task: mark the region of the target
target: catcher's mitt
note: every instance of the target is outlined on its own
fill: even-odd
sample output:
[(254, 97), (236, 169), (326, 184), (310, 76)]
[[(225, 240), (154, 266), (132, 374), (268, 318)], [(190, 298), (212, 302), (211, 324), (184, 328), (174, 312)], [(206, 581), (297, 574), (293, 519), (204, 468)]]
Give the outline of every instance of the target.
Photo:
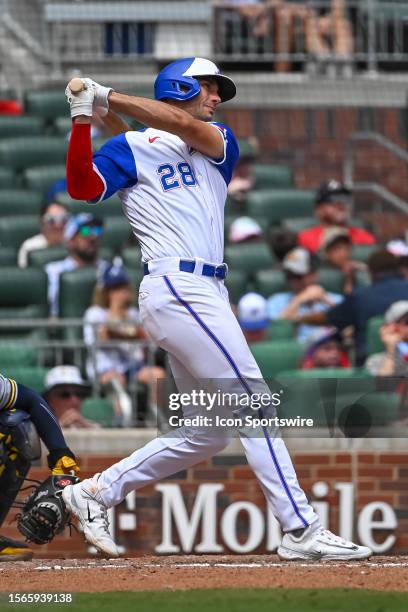
[(63, 531), (66, 526), (69, 522), (70, 514), (67, 510), (61, 496), (62, 491), (65, 486), (78, 483), (81, 480), (77, 477), (69, 475), (52, 475), (39, 485), (26, 502), (18, 519), (17, 525), (20, 532), (25, 536), (27, 541), (33, 542), (37, 544), (44, 544), (51, 541), (55, 535)]

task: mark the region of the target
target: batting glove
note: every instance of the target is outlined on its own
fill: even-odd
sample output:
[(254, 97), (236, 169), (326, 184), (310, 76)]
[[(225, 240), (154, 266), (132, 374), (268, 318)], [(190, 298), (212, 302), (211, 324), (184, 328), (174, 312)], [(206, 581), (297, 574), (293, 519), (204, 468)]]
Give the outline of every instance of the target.
[(93, 105), (94, 110), (101, 116), (106, 116), (109, 110), (109, 104), (108, 97), (110, 92), (115, 90), (111, 89), (113, 88), (103, 86), (91, 79), (86, 79), (91, 82), (93, 86), (95, 91), (95, 95)]
[(82, 80), (84, 84), (84, 89), (80, 92), (76, 94), (73, 94), (68, 85), (65, 91), (70, 108), (71, 116), (73, 118), (82, 115), (92, 117), (92, 111), (95, 95), (95, 89), (91, 79), (84, 78)]

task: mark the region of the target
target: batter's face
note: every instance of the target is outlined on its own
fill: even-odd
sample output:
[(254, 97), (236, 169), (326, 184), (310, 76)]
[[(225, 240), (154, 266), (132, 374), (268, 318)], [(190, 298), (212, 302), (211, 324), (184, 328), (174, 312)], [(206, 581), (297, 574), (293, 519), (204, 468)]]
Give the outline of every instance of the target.
[(168, 102), (173, 105), (178, 106), (190, 114), (195, 118), (206, 122), (213, 121), (217, 106), (221, 103), (218, 84), (216, 80), (209, 77), (207, 78), (199, 79), (201, 89), (198, 95), (191, 99), (186, 101), (169, 100)]

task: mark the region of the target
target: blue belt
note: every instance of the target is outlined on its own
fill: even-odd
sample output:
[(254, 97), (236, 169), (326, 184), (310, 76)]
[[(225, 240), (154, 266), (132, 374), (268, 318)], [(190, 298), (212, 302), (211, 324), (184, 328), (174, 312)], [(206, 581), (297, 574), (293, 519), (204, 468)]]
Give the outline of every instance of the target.
[[(202, 271), (202, 276), (213, 277), (222, 280), (226, 278), (228, 269), (226, 264), (224, 263), (216, 266), (209, 264), (203, 264)], [(196, 263), (194, 260), (180, 260), (179, 265), (179, 271), (193, 273), (195, 269)], [(150, 273), (149, 270), (148, 263), (144, 263), (143, 270), (144, 268), (144, 275), (148, 275)]]

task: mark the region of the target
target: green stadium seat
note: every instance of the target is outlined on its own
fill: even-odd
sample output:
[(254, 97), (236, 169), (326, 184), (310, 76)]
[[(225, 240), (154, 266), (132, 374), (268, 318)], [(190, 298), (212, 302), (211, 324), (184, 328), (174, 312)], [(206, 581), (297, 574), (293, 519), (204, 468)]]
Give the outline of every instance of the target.
[(278, 377), (280, 381), (296, 379), (311, 379), (315, 380), (323, 378), (343, 379), (368, 378), (370, 377), (367, 371), (363, 368), (315, 368), (311, 369), (295, 369), (281, 372)]
[(303, 353), (303, 347), (294, 339), (292, 340), (281, 340), (260, 342), (251, 344), (250, 348), (256, 360), (264, 378), (269, 379), (275, 377), (280, 371), (297, 368)]
[(141, 251), (140, 247), (136, 246), (131, 247), (127, 247), (121, 250), (121, 255), (122, 259), (125, 266), (128, 270), (142, 270)]
[[(2, 289), (0, 295), (0, 319), (3, 315), (2, 310), (3, 308), (12, 310), (7, 316), (13, 316), (13, 308), (16, 315), (18, 308), (28, 307), (39, 308), (45, 317), (47, 310), (47, 278), (44, 271), (36, 269), (21, 269), (17, 267), (7, 266), (0, 267), (0, 285)], [(34, 314), (35, 310), (31, 313)]]
[(57, 181), (65, 177), (66, 171), (65, 164), (59, 164), (55, 165), (52, 165), (36, 167), (31, 167), (24, 170), (23, 177), (23, 181), (27, 188), (35, 190), (43, 194), (46, 194), (49, 188)]
[(81, 406), (81, 414), (88, 419), (97, 422), (103, 426), (108, 427), (113, 425), (114, 419), (114, 411), (111, 403), (107, 398), (91, 397), (84, 400)]
[(67, 137), (71, 130), (72, 125), (72, 121), (70, 116), (65, 115), (60, 117), (55, 118), (52, 128), (55, 135), (63, 136)]
[(278, 319), (271, 322), (270, 323), (267, 330), (267, 340), (289, 340), (294, 338), (295, 334), (295, 326), (292, 321), (282, 319)]
[(252, 169), (255, 181), (255, 189), (292, 188), (294, 183), (292, 170), (287, 166), (282, 165), (262, 164), (253, 164)]
[(111, 248), (116, 253), (120, 252), (132, 234), (130, 225), (127, 219), (123, 216), (118, 216), (114, 217), (105, 217), (105, 227), (102, 239), (102, 245)]
[(358, 261), (367, 262), (371, 254), (379, 249), (378, 243), (373, 245), (353, 245), (352, 254), (352, 259)]
[(69, 109), (65, 95), (62, 90), (53, 90), (49, 91), (31, 91), (26, 94), (24, 104), (26, 113), (43, 119), (49, 121), (54, 120), (58, 117), (64, 116), (69, 116)]
[(2, 368), (2, 374), (7, 377), (15, 380), (19, 383), (31, 388), (32, 389), (41, 394), (44, 389), (44, 379), (49, 369), (38, 366), (21, 366), (23, 367), (18, 366), (14, 367), (6, 367)]
[(266, 243), (262, 242), (250, 242), (248, 243), (229, 245), (225, 247), (225, 260), (231, 270), (237, 270), (249, 273), (254, 273), (260, 270), (270, 268), (275, 262), (275, 257), (270, 251)]
[(38, 362), (38, 351), (32, 346), (30, 346), (27, 342), (7, 341), (2, 340), (0, 343), (0, 369), (2, 372), (4, 367), (27, 366), (36, 366)]
[(26, 215), (24, 216), (13, 216), (0, 218), (0, 245), (17, 248), (26, 239), (39, 233), (39, 219), (37, 215)]
[(25, 324), (28, 320), (40, 318), (47, 318), (49, 309), (47, 299), (47, 277), (45, 271), (37, 268), (27, 268), (23, 269), (13, 266), (2, 266), (0, 270), (0, 280), (2, 288), (0, 303), (0, 319), (17, 319), (16, 324), (9, 324), (5, 327), (0, 326), (0, 337), (15, 338), (44, 338), (46, 334), (40, 329), (35, 329), (31, 326)]
[(5, 189), (17, 186), (16, 185), (16, 178), (13, 169), (9, 167), (1, 166), (0, 169), (0, 189)]
[(247, 196), (246, 203), (248, 215), (255, 218), (262, 217), (267, 218), (270, 224), (280, 224), (284, 219), (289, 218), (303, 216), (313, 216), (313, 211), (314, 191), (295, 189), (273, 189), (250, 192)]
[(38, 191), (36, 191), (25, 189), (0, 189), (0, 217), (6, 216), (25, 215), (37, 215), (37, 232), (38, 234), (39, 226), (38, 216), (43, 203), (43, 199)]
[(349, 403), (373, 390), (373, 380), (364, 369), (349, 368), (345, 369), (339, 368), (319, 368), (308, 370), (302, 370), (282, 371), (276, 378), (277, 382), (284, 390), (282, 403), (279, 412), (279, 416), (289, 418), (297, 415), (314, 419), (314, 426), (327, 427), (329, 423), (330, 415), (332, 415), (331, 424), (334, 425), (340, 412), (337, 406), (344, 405), (338, 399), (347, 396)]
[[(42, 249), (40, 249), (30, 252), (28, 256), (28, 266), (33, 267), (42, 268), (50, 262), (64, 259), (68, 255), (68, 251), (66, 247), (62, 245), (58, 245)], [(101, 258), (110, 261), (113, 255), (112, 250), (106, 247), (102, 247), (99, 252)]]
[(32, 136), (28, 137), (22, 137), (0, 140), (0, 165), (7, 165), (14, 169), (19, 171), (32, 166), (45, 166), (49, 164), (63, 164), (65, 161), (68, 143), (65, 139), (54, 137), (47, 137)]
[(0, 247), (0, 266), (17, 266), (17, 251), (15, 248), (11, 247)]
[(316, 218), (312, 216), (308, 216), (306, 217), (295, 217), (282, 220), (282, 227), (287, 230), (292, 232), (297, 233), (304, 230), (316, 225)]
[(228, 274), (225, 281), (225, 285), (228, 290), (230, 302), (233, 304), (237, 304), (240, 298), (249, 291), (249, 282), (247, 273), (237, 269), (233, 270), (229, 270)]
[(247, 157), (254, 158), (259, 154), (258, 147), (253, 141), (246, 139), (238, 139), (238, 144), (240, 153), (240, 157)]
[(0, 116), (0, 139), (7, 138), (12, 138), (20, 136), (25, 136), (40, 135), (44, 132), (43, 122), (40, 118), (27, 116), (15, 116), (11, 115), (9, 116)]
[[(363, 394), (338, 395), (336, 402), (336, 412), (337, 422), (343, 423), (349, 414), (352, 420), (353, 408), (356, 405), (364, 407), (368, 413), (371, 420), (371, 427), (382, 427), (390, 424), (398, 420), (401, 402), (401, 397), (395, 393), (385, 392), (380, 392), (376, 390), (371, 392)], [(375, 433), (368, 431), (369, 435), (373, 435)]]
[(68, 255), (68, 251), (66, 247), (62, 245), (59, 245), (50, 247), (47, 248), (34, 250), (29, 252), (28, 257), (28, 266), (31, 267), (42, 268), (47, 264), (53, 261), (64, 259)]
[(326, 291), (339, 294), (343, 294), (343, 277), (341, 271), (337, 269), (330, 267), (321, 267), (318, 272), (318, 278), (317, 283), (321, 285)]
[(256, 291), (267, 298), (276, 293), (290, 290), (289, 289), (284, 272), (278, 269), (273, 269), (269, 270), (261, 270), (255, 274), (255, 279)]
[(367, 326), (367, 351), (368, 355), (383, 352), (385, 349), (380, 337), (380, 328), (384, 322), (384, 316), (377, 316), (369, 319)]
[(95, 267), (87, 267), (63, 273), (60, 278), (59, 303), (59, 312), (61, 317), (70, 318), (82, 317), (86, 309), (90, 306), (94, 289), (97, 279), (97, 271)]

